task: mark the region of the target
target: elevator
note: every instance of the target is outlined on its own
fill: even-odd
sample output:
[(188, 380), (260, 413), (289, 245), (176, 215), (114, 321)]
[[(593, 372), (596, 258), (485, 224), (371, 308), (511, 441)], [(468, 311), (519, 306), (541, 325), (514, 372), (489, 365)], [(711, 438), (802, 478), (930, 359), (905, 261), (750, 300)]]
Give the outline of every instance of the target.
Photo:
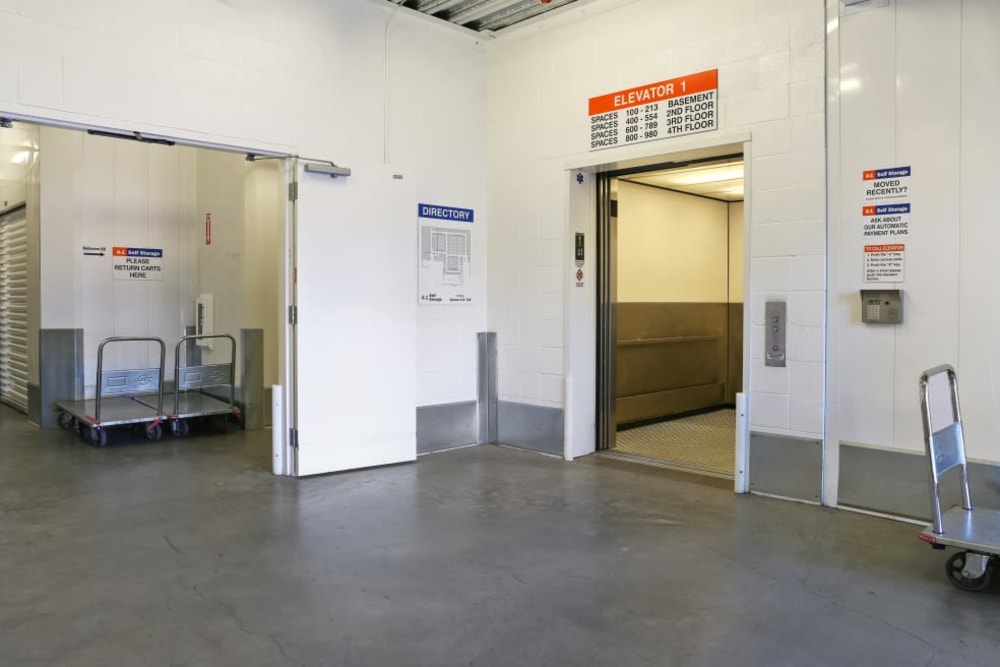
[(744, 178), (742, 153), (606, 173), (598, 181), (599, 308), (598, 355), (598, 449), (606, 456), (724, 478), (733, 478), (735, 466), (736, 395), (743, 390)]

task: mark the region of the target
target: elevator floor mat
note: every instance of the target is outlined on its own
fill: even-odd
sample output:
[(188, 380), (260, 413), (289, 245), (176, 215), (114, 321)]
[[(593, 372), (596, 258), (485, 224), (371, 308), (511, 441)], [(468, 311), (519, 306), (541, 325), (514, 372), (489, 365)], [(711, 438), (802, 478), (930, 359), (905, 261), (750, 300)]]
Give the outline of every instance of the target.
[(724, 409), (617, 432), (616, 447), (604, 454), (621, 459), (649, 463), (666, 467), (732, 478), (734, 474), (734, 462), (736, 417), (734, 409)]

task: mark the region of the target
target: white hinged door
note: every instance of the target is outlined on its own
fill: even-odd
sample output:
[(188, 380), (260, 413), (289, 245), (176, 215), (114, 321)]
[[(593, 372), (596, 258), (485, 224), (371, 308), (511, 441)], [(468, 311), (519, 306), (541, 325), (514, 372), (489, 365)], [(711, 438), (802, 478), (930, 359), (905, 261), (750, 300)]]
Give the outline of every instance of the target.
[(303, 476), (410, 461), (416, 458), (416, 326), (417, 260), (416, 193), (414, 181), (405, 171), (384, 165), (353, 167), (350, 177), (308, 173), (299, 163), (294, 242), (295, 260), (295, 381), (296, 475)]

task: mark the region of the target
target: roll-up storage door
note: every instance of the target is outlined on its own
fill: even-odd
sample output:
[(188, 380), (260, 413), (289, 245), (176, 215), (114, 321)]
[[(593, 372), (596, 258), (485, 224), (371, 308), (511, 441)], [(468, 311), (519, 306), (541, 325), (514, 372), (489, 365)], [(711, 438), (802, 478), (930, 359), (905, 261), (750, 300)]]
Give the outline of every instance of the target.
[(0, 401), (26, 413), (28, 408), (27, 389), (28, 369), (27, 344), (27, 251), (25, 206), (21, 205), (0, 214)]

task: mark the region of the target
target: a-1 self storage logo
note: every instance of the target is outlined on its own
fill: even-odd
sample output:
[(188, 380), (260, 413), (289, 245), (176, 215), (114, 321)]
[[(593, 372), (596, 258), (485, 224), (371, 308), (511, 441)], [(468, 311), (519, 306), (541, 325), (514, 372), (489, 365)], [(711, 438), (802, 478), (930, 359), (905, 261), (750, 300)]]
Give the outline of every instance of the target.
[(113, 268), (113, 278), (119, 280), (162, 280), (162, 268), (163, 252), (162, 248), (138, 248), (117, 246), (112, 248), (112, 255), (114, 259)]
[(862, 170), (862, 182), (864, 201), (869, 202), (874, 202), (890, 200), (909, 199), (912, 195), (910, 190), (912, 171), (910, 166), (902, 166), (887, 168)]
[(866, 170), (863, 171), (863, 180), (868, 181), (887, 178), (896, 178), (907, 177), (911, 175), (911, 169), (908, 165), (903, 167), (899, 167), (882, 169)]

